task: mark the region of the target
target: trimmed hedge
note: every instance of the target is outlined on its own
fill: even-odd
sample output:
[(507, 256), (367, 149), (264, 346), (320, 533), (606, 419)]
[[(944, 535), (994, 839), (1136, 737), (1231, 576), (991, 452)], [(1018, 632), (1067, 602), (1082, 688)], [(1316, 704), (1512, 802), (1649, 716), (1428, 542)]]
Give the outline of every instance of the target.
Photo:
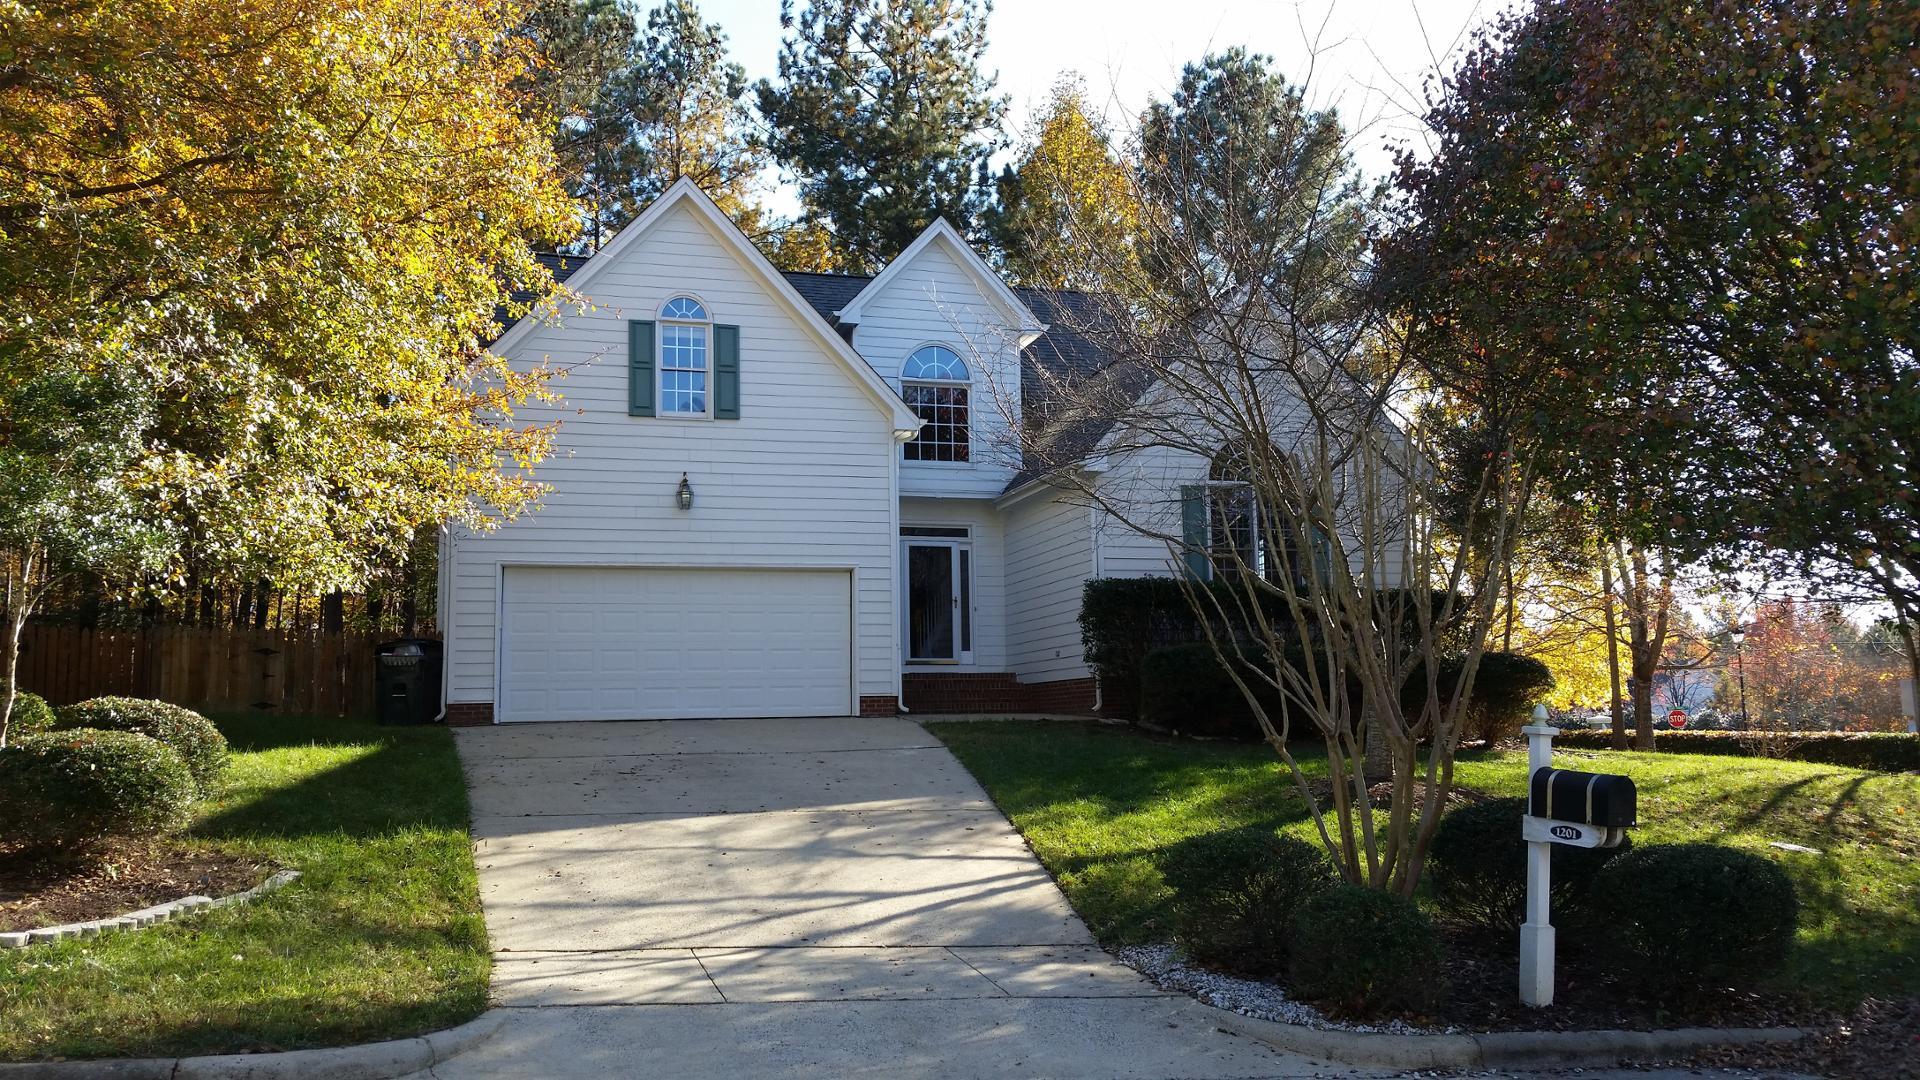
[(84, 728), (132, 732), (153, 738), (173, 749), (186, 764), (200, 794), (210, 794), (214, 781), (227, 764), (227, 742), (214, 724), (199, 714), (183, 707), (156, 700), (108, 696), (88, 700), (58, 710), (62, 728)]
[[(1183, 582), (1174, 578), (1103, 578), (1086, 582), (1079, 619), (1086, 661), (1101, 682), (1103, 698), (1110, 709), (1124, 713), (1140, 707), (1144, 661), (1152, 651), (1169, 646), (1206, 642), (1206, 632), (1188, 600)], [(1283, 606), (1277, 599), (1268, 605), (1268, 618), (1283, 625), (1291, 623)], [(1223, 602), (1228, 610), (1234, 610), (1235, 599), (1223, 592)], [(1219, 591), (1225, 587), (1212, 583), (1202, 587)]]
[[(1441, 820), (1429, 848), (1428, 878), (1436, 901), (1450, 916), (1500, 934), (1511, 934), (1524, 922), (1526, 891), (1526, 845), (1520, 829), (1528, 802), (1524, 797), (1495, 799), (1450, 810)], [(1627, 847), (1585, 849), (1556, 845), (1552, 859), (1550, 900), (1556, 924), (1572, 925), (1586, 914), (1588, 893), (1596, 874)]]
[[(1261, 734), (1247, 700), (1209, 644), (1203, 642), (1167, 646), (1148, 653), (1141, 665), (1137, 717), (1191, 735), (1255, 739)], [(1252, 672), (1242, 673), (1263, 700), (1272, 699), (1277, 706), (1278, 693), (1260, 683)]]
[[(1656, 751), (1743, 756), (1764, 756), (1750, 742), (1761, 739), (1775, 746), (1784, 746), (1786, 759), (1890, 772), (1920, 771), (1920, 736), (1903, 733), (1869, 732), (1795, 732), (1785, 733), (1679, 730), (1656, 730), (1654, 746)], [(1611, 732), (1601, 729), (1568, 730), (1555, 737), (1556, 746), (1581, 749), (1611, 749)]]
[(1696, 988), (1749, 987), (1781, 967), (1796, 935), (1799, 906), (1790, 878), (1783, 869), (1765, 857), (1737, 849), (1708, 844), (1649, 845), (1624, 854), (1601, 870), (1590, 894), (1607, 936), (1640, 990), (1660, 998)]
[(1291, 984), (1296, 993), (1339, 1014), (1365, 1016), (1388, 1012), (1418, 1012), (1432, 1005), (1445, 985), (1443, 948), (1435, 926), (1413, 901), (1381, 890), (1343, 884), (1320, 893), (1306, 902), (1298, 913), (1291, 945)]
[(26, 691), (17, 691), (8, 726), (9, 739), (16, 738), (52, 730), (57, 722), (54, 710), (41, 696)]
[(1162, 874), (1174, 893), (1175, 939), (1189, 955), (1205, 962), (1259, 976), (1284, 970), (1295, 915), (1307, 900), (1335, 884), (1337, 878), (1325, 853), (1317, 846), (1292, 837), (1278, 835), (1270, 826), (1251, 826), (1192, 836), (1167, 849), (1158, 859)]
[(82, 850), (105, 841), (155, 835), (183, 825), (196, 792), (191, 773), (177, 752), (150, 737), (130, 732), (75, 729), (31, 735), (0, 751), (0, 838), (31, 847)]

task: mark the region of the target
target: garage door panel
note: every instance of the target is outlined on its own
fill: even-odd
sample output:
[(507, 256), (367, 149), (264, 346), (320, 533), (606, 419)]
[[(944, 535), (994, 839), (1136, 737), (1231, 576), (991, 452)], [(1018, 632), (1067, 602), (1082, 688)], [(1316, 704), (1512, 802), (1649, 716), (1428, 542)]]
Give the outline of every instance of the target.
[(850, 575), (845, 571), (778, 571), (741, 569), (515, 568), (506, 570), (501, 718), (507, 721), (842, 714), (851, 708)]

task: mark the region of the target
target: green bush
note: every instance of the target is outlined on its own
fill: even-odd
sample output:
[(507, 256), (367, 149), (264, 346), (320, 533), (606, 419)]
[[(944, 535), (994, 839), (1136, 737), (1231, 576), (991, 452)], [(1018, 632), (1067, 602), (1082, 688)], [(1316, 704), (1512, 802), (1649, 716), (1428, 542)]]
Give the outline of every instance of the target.
[[(1776, 733), (1656, 729), (1654, 747), (1656, 751), (1743, 756), (1765, 756), (1757, 752), (1756, 741), (1763, 738), (1770, 748), (1784, 747), (1786, 759), (1890, 772), (1920, 771), (1920, 738), (1911, 734), (1882, 732), (1829, 732), (1819, 731)], [(1606, 750), (1611, 748), (1611, 734), (1605, 729), (1569, 730), (1554, 738), (1557, 747)]]
[[(1525, 798), (1502, 798), (1452, 809), (1441, 820), (1430, 847), (1427, 875), (1435, 899), (1445, 912), (1463, 921), (1499, 933), (1512, 933), (1525, 919), (1527, 845), (1521, 836), (1521, 820), (1528, 804)], [(1586, 898), (1595, 877), (1605, 865), (1627, 848), (1587, 849), (1556, 845), (1552, 854), (1550, 901), (1556, 924), (1567, 925), (1579, 921), (1586, 911)]]
[(8, 727), (9, 738), (15, 738), (51, 730), (56, 724), (55, 713), (51, 706), (39, 695), (24, 691), (17, 691)]
[(1277, 835), (1271, 827), (1252, 826), (1192, 836), (1167, 849), (1160, 857), (1161, 872), (1172, 889), (1176, 940), (1193, 958), (1238, 971), (1264, 975), (1284, 970), (1292, 925), (1299, 908), (1311, 897), (1332, 886), (1336, 880), (1331, 864), (1319, 847), (1292, 837)]
[(183, 824), (196, 793), (191, 773), (177, 752), (150, 737), (130, 732), (74, 729), (31, 735), (0, 751), (0, 838), (29, 847), (81, 850), (106, 841), (159, 834)]
[(162, 701), (119, 697), (99, 697), (63, 708), (59, 712), (62, 727), (134, 732), (158, 740), (178, 753), (189, 769), (199, 792), (204, 795), (210, 793), (214, 781), (227, 764), (227, 742), (214, 723), (192, 710)]
[(1379, 890), (1344, 884), (1317, 894), (1303, 905), (1296, 917), (1291, 945), (1290, 980), (1295, 994), (1339, 1014), (1358, 1016), (1423, 1011), (1435, 1001), (1444, 985), (1443, 949), (1435, 925), (1411, 900)]
[[(1527, 721), (1533, 706), (1551, 691), (1555, 682), (1550, 670), (1539, 660), (1516, 653), (1490, 651), (1483, 654), (1476, 672), (1461, 733), (1464, 740), (1496, 743), (1513, 739)], [(1425, 704), (1426, 684), (1423, 666), (1414, 666), (1401, 695), (1403, 707), (1411, 714)], [(1458, 682), (1465, 660), (1455, 654), (1444, 659), (1439, 666), (1438, 687), (1447, 695)]]
[(1798, 901), (1787, 872), (1764, 857), (1736, 849), (1709, 844), (1647, 845), (1615, 859), (1596, 876), (1590, 898), (1622, 963), (1641, 990), (1658, 998), (1702, 987), (1746, 987), (1780, 968), (1793, 942), (1798, 923)]
[[(1163, 647), (1149, 652), (1142, 663), (1137, 718), (1188, 734), (1257, 739), (1261, 733), (1244, 693), (1234, 682), (1209, 643), (1189, 643)], [(1249, 683), (1263, 699), (1278, 696), (1256, 681)], [(1242, 677), (1257, 679), (1250, 671)]]

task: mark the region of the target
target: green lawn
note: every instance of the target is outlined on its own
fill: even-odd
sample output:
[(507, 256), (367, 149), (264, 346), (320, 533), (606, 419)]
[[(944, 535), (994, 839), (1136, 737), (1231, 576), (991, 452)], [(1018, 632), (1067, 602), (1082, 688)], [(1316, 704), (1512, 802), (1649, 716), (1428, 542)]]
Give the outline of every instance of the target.
[(443, 728), (390, 728), (333, 719), (244, 717), (219, 721), (235, 751), (218, 796), (203, 805), (190, 840), (304, 872), (301, 880), (251, 904), (199, 914), (183, 922), (109, 937), (0, 952), (0, 1059), (194, 1054), (336, 1045), (416, 1034), (465, 1022), (485, 1008), (490, 962), (468, 833), (468, 804), (451, 734)]
[[(1562, 765), (1630, 774), (1639, 788), (1639, 843), (1710, 841), (1756, 851), (1782, 864), (1793, 876), (1803, 904), (1802, 935), (1780, 987), (1806, 990), (1825, 1003), (1846, 1004), (1864, 996), (1920, 993), (1920, 775), (1876, 773), (1825, 765), (1723, 756), (1565, 751), (1555, 757)], [(926, 725), (950, 746), (1017, 826), (1097, 935), (1110, 945), (1166, 939), (1168, 893), (1152, 858), (1161, 849), (1190, 835), (1247, 824), (1271, 823), (1317, 843), (1305, 806), (1276, 756), (1266, 747), (1174, 740), (1107, 725), (1006, 721)], [(1496, 752), (1462, 755), (1455, 771), (1461, 785), (1500, 795), (1524, 795), (1525, 754)], [(1817, 848), (1821, 854), (1800, 854), (1769, 847), (1770, 840)], [(1306, 772), (1324, 776), (1324, 760), (1307, 760)]]

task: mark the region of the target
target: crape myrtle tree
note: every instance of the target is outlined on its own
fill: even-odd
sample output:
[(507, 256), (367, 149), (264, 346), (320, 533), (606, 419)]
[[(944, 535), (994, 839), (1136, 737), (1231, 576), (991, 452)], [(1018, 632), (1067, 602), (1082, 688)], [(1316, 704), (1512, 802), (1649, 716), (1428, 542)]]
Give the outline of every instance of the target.
[(943, 217), (964, 233), (972, 233), (991, 195), (990, 157), (1003, 143), (998, 127), (1006, 103), (993, 92), (994, 78), (981, 70), (990, 4), (977, 0), (811, 0), (796, 14), (792, 0), (782, 0), (781, 21), (788, 34), (781, 49), (777, 80), (762, 80), (755, 89), (774, 158), (797, 181), (805, 222), (827, 229), (837, 269), (856, 273), (877, 271), (908, 245), (935, 219)]
[(528, 237), (565, 238), (574, 209), (554, 181), (549, 135), (524, 91), (529, 57), (516, 5), (486, 0), (209, 0), (187, 5), (150, 0), (78, 1), (0, 9), (0, 340), (0, 562), (8, 607), (0, 690), (0, 742), (11, 712), (19, 629), (52, 580), (82, 570), (133, 588), (178, 584), (189, 554), (201, 572), (323, 590), (354, 587), (426, 531), (454, 519), (480, 527), (529, 506), (540, 488), (523, 469), (546, 451), (547, 431), (514, 421), (515, 404), (543, 390), (542, 373), (517, 372), (480, 347), (511, 288), (544, 295), (554, 287), (531, 254)]
[(1613, 537), (1646, 550), (1669, 550), (1682, 562), (1773, 556), (1814, 576), (1871, 586), (1901, 616), (1911, 671), (1920, 672), (1911, 634), (1920, 613), (1920, 319), (1920, 272), (1911, 256), (1920, 181), (1920, 109), (1914, 109), (1916, 20), (1911, 6), (1814, 0), (1730, 0), (1680, 5), (1650, 0), (1550, 0), (1496, 20), (1451, 76), (1427, 117), (1433, 155), (1404, 161), (1395, 181), (1409, 212), (1387, 260), (1400, 266), (1415, 336), (1457, 344), (1461, 355), (1529, 373), (1532, 437), (1555, 455), (1549, 474), (1563, 495), (1615, 511)]
[[(1346, 880), (1408, 896), (1416, 886), (1449, 789), (1468, 697), (1495, 613), (1496, 573), (1533, 485), (1530, 467), (1498, 432), (1505, 420), (1484, 404), (1459, 398), (1415, 422), (1397, 417), (1395, 405), (1422, 378), (1402, 336), (1373, 302), (1363, 244), (1372, 208), (1355, 177), (1337, 118), (1306, 106), (1302, 89), (1276, 76), (1265, 58), (1235, 51), (1189, 66), (1173, 99), (1153, 105), (1137, 133), (1131, 186), (1139, 261), (1090, 245), (1063, 245), (1058, 279), (1101, 282), (1082, 308), (1060, 314), (1113, 358), (1104, 370), (1042, 379), (1021, 434), (1024, 459), (1070, 497), (1089, 501), (1103, 518), (1164, 541), (1213, 647), (1307, 802), (1322, 840)], [(1432, 423), (1479, 425), (1490, 452), (1451, 458), (1438, 454)], [(1311, 784), (1293, 753), (1298, 736), (1317, 737), (1327, 754), (1331, 785)], [(1164, 494), (1174, 469), (1183, 478), (1177, 503)], [(1369, 750), (1385, 762), (1370, 778)]]

